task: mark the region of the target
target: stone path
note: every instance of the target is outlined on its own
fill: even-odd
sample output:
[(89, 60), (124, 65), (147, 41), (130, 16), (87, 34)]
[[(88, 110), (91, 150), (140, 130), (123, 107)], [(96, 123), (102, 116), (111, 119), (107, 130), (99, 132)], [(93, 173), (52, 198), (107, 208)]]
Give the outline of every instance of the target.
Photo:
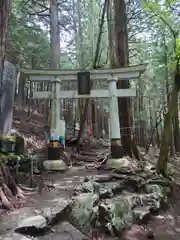
[[(29, 217), (37, 215), (41, 210), (45, 212), (52, 211), (50, 210), (58, 206), (58, 210), (63, 209), (72, 193), (72, 190), (74, 186), (83, 182), (85, 176), (90, 176), (98, 174), (95, 170), (84, 168), (86, 167), (73, 167), (64, 173), (53, 173), (46, 176), (45, 179), (52, 181), (55, 187), (55, 189), (49, 192), (44, 192), (40, 195), (32, 196), (32, 197), (24, 208), (18, 209), (6, 215), (0, 217), (1, 224), (0, 225), (0, 234), (1, 236), (7, 233), (10, 233), (12, 229), (16, 228), (20, 221)], [(47, 240), (72, 240), (70, 239), (77, 240), (83, 240), (84, 236), (77, 230), (67, 222), (57, 225), (54, 229), (53, 233), (49, 233), (48, 235), (37, 238), (40, 240), (42, 239)], [(16, 240), (16, 235), (13, 239), (11, 234), (10, 238), (0, 237), (0, 240)]]
[(157, 240), (179, 240), (180, 238), (180, 187), (179, 185), (175, 187), (174, 191), (174, 195), (169, 208), (167, 212), (160, 214), (157, 216), (153, 216), (152, 219), (148, 225), (153, 231), (155, 235)]
[[(37, 195), (30, 199), (27, 205), (23, 208), (19, 209), (4, 216), (0, 216), (0, 232), (1, 236), (5, 234), (9, 233), (9, 235), (5, 237), (0, 237), (0, 240), (28, 240), (25, 237), (19, 238), (19, 235), (11, 235), (10, 233), (18, 224), (21, 220), (26, 218), (30, 216), (36, 215), (41, 210), (48, 211), (55, 206), (58, 206), (58, 208), (63, 208), (66, 204), (69, 198), (72, 193), (72, 188), (76, 185), (83, 182), (85, 176), (92, 176), (100, 173), (94, 170), (81, 167), (74, 167), (65, 173), (57, 173), (49, 174), (46, 179), (52, 180), (56, 188), (50, 192), (45, 192), (41, 195)], [(174, 192), (174, 196), (171, 202), (171, 206), (167, 212), (157, 216), (152, 217), (151, 221), (148, 225), (153, 231), (155, 234), (156, 240), (180, 240), (180, 186), (176, 184)], [(72, 240), (83, 240), (84, 238), (83, 234), (82, 234), (67, 222), (62, 223), (54, 227), (52, 232), (47, 235), (36, 238), (39, 240)]]

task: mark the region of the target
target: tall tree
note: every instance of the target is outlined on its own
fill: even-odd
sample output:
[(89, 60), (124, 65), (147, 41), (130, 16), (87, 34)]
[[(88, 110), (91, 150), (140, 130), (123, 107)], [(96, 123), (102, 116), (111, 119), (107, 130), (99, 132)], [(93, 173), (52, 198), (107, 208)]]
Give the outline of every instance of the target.
[[(56, 0), (50, 0), (49, 14), (50, 24), (50, 33), (51, 51), (51, 58), (50, 65), (51, 69), (59, 69), (60, 65), (60, 33), (59, 20), (59, 16), (58, 1)], [(53, 112), (55, 111), (55, 106), (50, 103), (52, 103), (51, 100), (46, 100), (46, 117), (48, 121), (48, 122), (52, 122), (56, 121), (52, 113)], [(51, 107), (54, 110), (50, 113), (49, 111)], [(50, 133), (50, 129), (48, 127), (48, 134)], [(49, 105), (51, 106), (49, 109)]]
[[(3, 206), (7, 209), (12, 209), (13, 207), (13, 203), (12, 205), (11, 200), (15, 197), (20, 196), (18, 197), (24, 198), (23, 194), (21, 190), (16, 184), (6, 164), (2, 163), (2, 160), (0, 163), (0, 200)], [(0, 72), (0, 85), (0, 108), (2, 104), (2, 95), (3, 91), (2, 86), (4, 89), (3, 80), (4, 65), (6, 54), (7, 35), (8, 25), (8, 18), (10, 7), (10, 0), (6, 0), (8, 1), (1, 1), (0, 4), (0, 32), (1, 30), (0, 37)], [(2, 137), (4, 126), (1, 124), (4, 124), (4, 120), (3, 122), (1, 118), (0, 123), (0, 134)], [(2, 113), (0, 110), (0, 115), (2, 118)]]
[(9, 10), (11, 1), (9, 0), (5, 1), (1, 1), (0, 6), (0, 135), (4, 134), (3, 133), (4, 126), (3, 125), (4, 123), (2, 114), (2, 100), (3, 92), (2, 94), (3, 80), (4, 66), (6, 50), (7, 38), (8, 20)]
[[(170, 2), (166, 1), (161, 4), (160, 5), (158, 1), (153, 3), (147, 0), (145, 0), (144, 3), (146, 8), (152, 13), (154, 18), (160, 21), (161, 25), (163, 28), (165, 33), (167, 32), (168, 34), (165, 39), (169, 39), (170, 47), (171, 45), (170, 52), (171, 57), (169, 63), (166, 55), (165, 63), (166, 71), (168, 70), (168, 64), (174, 65), (173, 63), (177, 61), (176, 66), (175, 77), (172, 78), (172, 90), (170, 94), (167, 98), (167, 113), (164, 114), (164, 125), (162, 133), (161, 143), (160, 150), (160, 154), (157, 165), (157, 172), (167, 175), (167, 169), (168, 157), (170, 142), (172, 138), (172, 132), (173, 120), (180, 117), (177, 116), (178, 112), (177, 110), (178, 106), (178, 95), (180, 88), (179, 79), (180, 81), (179, 66), (179, 56), (178, 41), (179, 29), (177, 25), (179, 18), (178, 5), (176, 9), (177, 1)], [(168, 72), (166, 72), (167, 84), (169, 85), (168, 80)], [(174, 73), (174, 66), (172, 69)]]
[(8, 21), (8, 17), (10, 5), (10, 0), (6, 0), (8, 1), (1, 1), (0, 4), (0, 85), (1, 83), (0, 87), (2, 87), (3, 73), (5, 57), (6, 48), (7, 40), (7, 35)]
[(58, 13), (59, 15), (58, 5), (58, 1), (56, 0), (50, 0), (50, 27), (51, 45), (51, 68), (53, 69), (57, 69), (59, 68), (60, 60), (60, 35), (59, 20)]
[[(114, 55), (115, 53), (115, 66), (113, 67), (124, 67), (128, 66), (129, 62), (129, 56), (128, 35), (127, 22), (126, 5), (124, 0), (114, 0), (115, 23), (115, 39), (116, 39)], [(139, 158), (138, 154), (137, 149), (133, 143), (131, 137), (131, 129), (132, 125), (131, 112), (131, 106), (130, 99), (126, 98), (119, 98), (118, 101), (120, 120), (122, 145), (124, 150), (124, 154), (137, 157)], [(119, 88), (129, 88), (130, 84), (128, 80), (126, 81), (118, 81), (117, 86)]]

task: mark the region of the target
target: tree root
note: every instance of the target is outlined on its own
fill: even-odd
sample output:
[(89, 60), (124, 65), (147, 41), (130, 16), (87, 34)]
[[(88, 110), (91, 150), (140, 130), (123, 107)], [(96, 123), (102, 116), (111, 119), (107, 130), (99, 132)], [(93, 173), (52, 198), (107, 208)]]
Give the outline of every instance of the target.
[(20, 184), (19, 183), (20, 188), (25, 191), (32, 192), (34, 192), (34, 189), (32, 188), (25, 187), (24, 185)]
[(3, 190), (5, 194), (8, 198), (9, 199), (13, 198), (13, 195), (9, 188), (7, 187), (5, 183), (3, 184), (2, 185), (2, 190)]
[(23, 193), (23, 191), (19, 188), (21, 187), (17, 186), (17, 197), (19, 197), (21, 199), (26, 199), (26, 198)]
[(15, 207), (20, 206), (25, 203), (26, 196), (25, 198), (24, 193), (21, 189), (16, 183), (11, 174), (7, 165), (3, 163), (1, 163), (0, 166), (0, 200), (2, 204), (2, 207), (8, 210), (13, 210)]
[(6, 196), (2, 189), (2, 187), (0, 187), (0, 197), (2, 204), (6, 209), (11, 210), (13, 209), (13, 206), (9, 200)]

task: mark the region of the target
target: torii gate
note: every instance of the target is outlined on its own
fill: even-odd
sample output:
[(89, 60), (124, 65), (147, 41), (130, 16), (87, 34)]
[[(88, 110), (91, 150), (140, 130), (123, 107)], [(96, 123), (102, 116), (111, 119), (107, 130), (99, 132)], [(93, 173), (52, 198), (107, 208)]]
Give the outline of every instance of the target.
[(91, 81), (100, 80), (108, 81), (108, 90), (97, 89), (95, 90), (91, 90), (89, 94), (85, 94), (81, 95), (76, 91), (61, 91), (61, 81), (78, 81), (78, 73), (82, 71), (78, 70), (44, 70), (22, 69), (20, 71), (28, 77), (29, 77), (29, 80), (39, 82), (52, 82), (52, 92), (43, 91), (33, 91), (33, 99), (48, 99), (48, 98), (52, 100), (51, 110), (51, 114), (54, 118), (54, 122), (50, 126), (51, 130), (51, 134), (61, 135), (60, 120), (60, 99), (88, 98), (109, 98), (110, 118), (110, 127), (111, 149), (111, 158), (121, 158), (123, 155), (123, 151), (121, 143), (120, 129), (119, 120), (118, 101), (117, 97), (132, 97), (136, 96), (136, 89), (132, 88), (126, 89), (117, 89), (117, 80), (124, 80), (139, 79), (141, 75), (146, 69), (146, 65), (140, 65), (136, 66), (132, 66), (124, 68), (106, 69), (98, 69), (89, 70), (90, 78)]

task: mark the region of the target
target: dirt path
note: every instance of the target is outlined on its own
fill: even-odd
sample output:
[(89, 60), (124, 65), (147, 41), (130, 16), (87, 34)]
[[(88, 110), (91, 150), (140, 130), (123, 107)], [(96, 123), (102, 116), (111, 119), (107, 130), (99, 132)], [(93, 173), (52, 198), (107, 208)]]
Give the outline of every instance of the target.
[(170, 200), (169, 208), (166, 212), (161, 214), (157, 216), (152, 217), (152, 219), (149, 224), (155, 234), (157, 240), (179, 240), (180, 238), (180, 173), (179, 175), (180, 169), (180, 156), (178, 155), (169, 160), (170, 170), (174, 179), (173, 195), (171, 199)]
[[(64, 173), (55, 173), (46, 175), (45, 179), (50, 181), (55, 187), (52, 191), (43, 193), (32, 197), (29, 201), (24, 208), (19, 209), (4, 216), (0, 216), (0, 235), (4, 234), (14, 229), (18, 224), (21, 220), (34, 215), (42, 211), (48, 212), (55, 208), (62, 209), (66, 205), (69, 198), (71, 196), (73, 187), (77, 184), (83, 182), (85, 176), (101, 175), (106, 173), (99, 173), (98, 171), (81, 167), (73, 167), (68, 171)], [(153, 231), (157, 240), (180, 240), (180, 185), (176, 185), (174, 189), (174, 195), (170, 203), (170, 207), (167, 212), (153, 217), (148, 225)], [(38, 237), (39, 240), (72, 240), (83, 240), (84, 236), (77, 230), (68, 223), (65, 222), (61, 224), (54, 227), (54, 231), (45, 236)]]
[(180, 187), (179, 185), (175, 187), (174, 191), (174, 195), (172, 200), (171, 200), (169, 209), (164, 213), (160, 214), (157, 216), (153, 216), (149, 224), (149, 226), (153, 231), (157, 240), (179, 240), (180, 238)]
[[(53, 191), (47, 192), (43, 192), (42, 194), (34, 196), (29, 201), (24, 208), (18, 209), (6, 215), (0, 217), (0, 234), (1, 236), (12, 230), (17, 226), (20, 221), (28, 217), (33, 216), (42, 211), (46, 212), (52, 211), (52, 209), (57, 208), (59, 210), (63, 209), (72, 194), (72, 190), (75, 185), (83, 182), (84, 177), (88, 176), (99, 175), (97, 171), (91, 169), (87, 169), (83, 167), (73, 167), (65, 173), (55, 173), (46, 175), (45, 179), (51, 181), (55, 187)], [(40, 237), (37, 239), (52, 240), (72, 240), (70, 239), (77, 240), (83, 240), (84, 236), (77, 230), (68, 223), (65, 222), (56, 226), (53, 232), (45, 236)]]

